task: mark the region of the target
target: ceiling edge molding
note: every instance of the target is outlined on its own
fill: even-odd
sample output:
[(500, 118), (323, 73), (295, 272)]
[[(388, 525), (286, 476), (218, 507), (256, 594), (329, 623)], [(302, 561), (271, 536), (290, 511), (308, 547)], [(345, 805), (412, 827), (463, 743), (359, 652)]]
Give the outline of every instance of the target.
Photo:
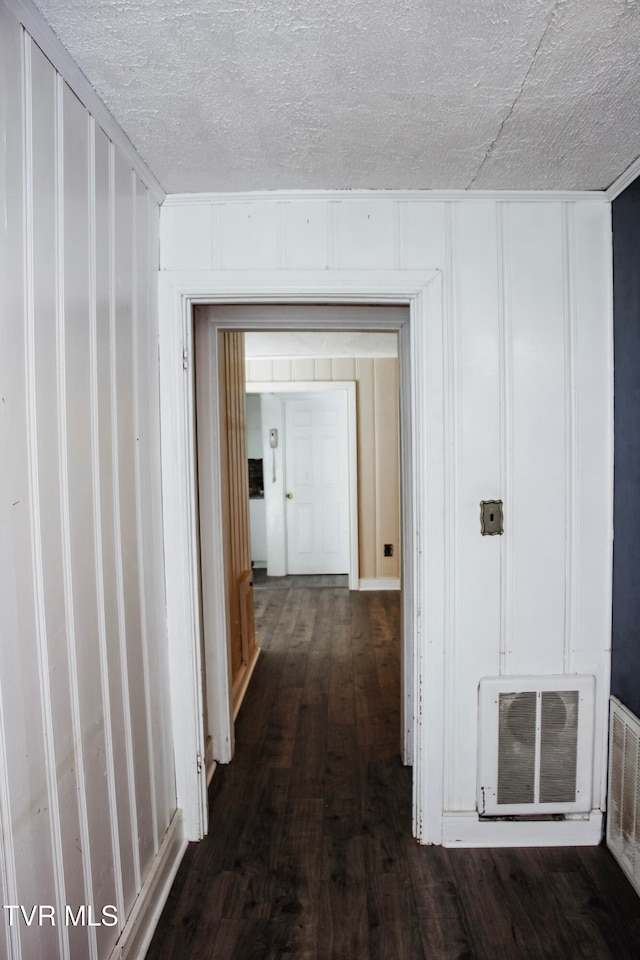
[(164, 189), (98, 95), (84, 74), (30, 0), (0, 0), (14, 18), (18, 20), (40, 48), (111, 141), (115, 144), (149, 190), (154, 200), (159, 204), (163, 203), (167, 195)]
[(546, 202), (568, 202), (585, 201), (608, 202), (609, 198), (606, 191), (577, 191), (451, 190), (383, 190), (364, 189), (360, 190), (287, 190), (210, 193), (183, 193), (167, 194), (163, 206), (198, 205), (247, 202), (279, 201), (284, 202), (300, 200), (338, 201), (383, 199), (398, 201), (426, 202), (461, 201)]
[(605, 192), (606, 199), (611, 202), (618, 196), (635, 180), (640, 176), (640, 156), (611, 184)]

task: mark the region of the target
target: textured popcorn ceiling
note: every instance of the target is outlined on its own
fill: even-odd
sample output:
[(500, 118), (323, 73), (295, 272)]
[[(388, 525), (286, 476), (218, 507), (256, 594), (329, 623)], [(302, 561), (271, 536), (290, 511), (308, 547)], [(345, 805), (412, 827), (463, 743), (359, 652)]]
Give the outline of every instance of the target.
[(601, 189), (609, 185), (640, 153), (640, 0), (36, 0), (37, 6), (168, 192), (338, 188)]

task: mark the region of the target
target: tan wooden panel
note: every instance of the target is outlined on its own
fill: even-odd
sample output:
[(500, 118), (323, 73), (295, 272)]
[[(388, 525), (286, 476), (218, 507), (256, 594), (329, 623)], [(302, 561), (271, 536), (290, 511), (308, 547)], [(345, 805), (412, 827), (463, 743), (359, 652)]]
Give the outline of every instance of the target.
[(253, 655), (255, 648), (255, 631), (253, 623), (253, 596), (251, 588), (251, 572), (248, 497), (248, 470), (246, 448), (246, 423), (244, 334), (236, 331), (224, 331), (219, 334), (219, 357), (222, 485), (225, 565), (232, 687), (235, 691)]
[(354, 380), (356, 377), (356, 362), (355, 358), (338, 358), (333, 360), (333, 380)]
[[(398, 578), (400, 571), (400, 517), (399, 512), (400, 494), (399, 446), (398, 365), (396, 359), (380, 358), (375, 360), (375, 444), (377, 487), (376, 505), (377, 515), (376, 529), (377, 533), (376, 553), (377, 559), (377, 577)], [(392, 544), (393, 557), (384, 557), (384, 544)]]
[(375, 411), (374, 370), (375, 361), (371, 359), (358, 359), (356, 364), (357, 392), (358, 495), (359, 547), (360, 578), (373, 578), (377, 577), (376, 562), (376, 549), (377, 537), (376, 520), (377, 516), (376, 503), (376, 453), (375, 449), (376, 435)]
[(323, 381), (322, 380), (332, 381), (333, 377), (333, 361), (329, 358), (317, 358), (315, 361), (315, 374), (311, 379)]
[(293, 372), (292, 379), (295, 381), (310, 381), (314, 380), (316, 375), (315, 364), (315, 360), (311, 358), (297, 358), (292, 361)]

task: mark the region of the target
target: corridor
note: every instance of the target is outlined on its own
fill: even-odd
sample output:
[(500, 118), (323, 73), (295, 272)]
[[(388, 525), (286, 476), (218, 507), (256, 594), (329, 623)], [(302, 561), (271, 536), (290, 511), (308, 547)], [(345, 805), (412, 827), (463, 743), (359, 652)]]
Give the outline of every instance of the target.
[(510, 850), (454, 850), (419, 846), (411, 836), (411, 771), (400, 764), (399, 592), (349, 592), (343, 577), (290, 577), (266, 581), (256, 576), (255, 607), (262, 653), (236, 727), (236, 753), (232, 764), (217, 769), (210, 788), (210, 833), (200, 844), (190, 844), (152, 941), (146, 960), (272, 960), (282, 957), (309, 960), (633, 960), (640, 956), (640, 902), (605, 848)]

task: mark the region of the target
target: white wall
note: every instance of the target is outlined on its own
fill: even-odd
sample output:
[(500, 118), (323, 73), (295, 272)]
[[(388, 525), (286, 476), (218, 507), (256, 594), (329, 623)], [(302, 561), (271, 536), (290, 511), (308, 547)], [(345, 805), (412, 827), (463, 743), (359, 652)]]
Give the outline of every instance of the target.
[[(3, 122), (0, 172), (4, 213), (0, 221), (0, 510), (0, 625), (2, 644), (0, 679), (0, 789), (1, 845), (0, 895), (2, 904), (93, 906), (99, 921), (103, 905), (114, 904), (119, 917), (116, 926), (48, 925), (1, 925), (0, 956), (94, 958), (108, 957), (159, 850), (176, 807), (169, 709), (162, 543), (158, 395), (156, 279), (158, 240), (158, 190), (127, 142), (115, 146), (50, 60), (70, 61), (30, 6), (0, 2), (0, 116)], [(47, 48), (49, 60), (19, 23), (23, 15)]]
[[(472, 811), (475, 807), (478, 679), (488, 674), (580, 672), (596, 675), (598, 688), (593, 806), (602, 803), (610, 640), (612, 416), (610, 207), (601, 196), (451, 195), (365, 192), (356, 194), (169, 197), (161, 213), (161, 266), (168, 271), (235, 269), (364, 269), (376, 276), (386, 269), (441, 269), (444, 287), (447, 364), (446, 409), (448, 463), (446, 502), (428, 505), (434, 512), (444, 511), (447, 526), (446, 647), (445, 811)], [(505, 534), (501, 537), (480, 536), (479, 501), (493, 498), (505, 500)]]

